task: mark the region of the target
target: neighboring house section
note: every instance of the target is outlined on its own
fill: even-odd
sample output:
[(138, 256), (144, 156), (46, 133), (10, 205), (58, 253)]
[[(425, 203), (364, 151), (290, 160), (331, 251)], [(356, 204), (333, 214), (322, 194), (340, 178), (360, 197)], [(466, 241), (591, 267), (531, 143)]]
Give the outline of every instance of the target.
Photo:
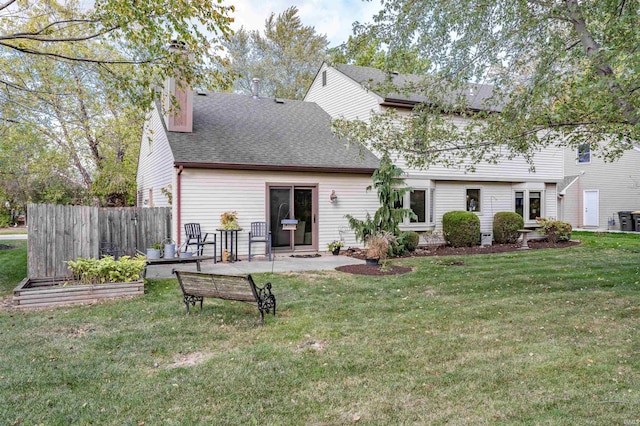
[(635, 147), (631, 150), (623, 154), (621, 158), (613, 162), (606, 162), (602, 159), (593, 155), (589, 145), (585, 144), (576, 149), (564, 149), (565, 171), (567, 178), (559, 193), (558, 207), (560, 219), (569, 223), (576, 228), (612, 229), (621, 230), (618, 212), (623, 211), (640, 211), (640, 148)]
[(137, 205), (141, 207), (169, 207), (169, 200), (165, 194), (172, 189), (174, 160), (168, 140), (166, 128), (160, 114), (160, 109), (157, 105), (147, 115), (144, 127), (139, 156), (137, 172)]
[[(168, 201), (154, 190), (160, 185), (166, 188), (169, 183), (173, 210), (173, 238), (179, 244), (185, 241), (184, 223), (199, 223), (203, 232), (216, 233), (220, 225), (220, 216), (227, 211), (237, 211), (239, 225), (243, 228), (238, 240), (238, 255), (246, 255), (248, 251), (248, 234), (251, 222), (267, 222), (272, 233), (274, 249), (284, 251), (326, 250), (327, 243), (344, 237), (346, 245), (357, 245), (352, 233), (346, 233), (347, 225), (345, 214), (377, 209), (376, 194), (365, 190), (372, 183), (371, 176), (380, 163), (372, 153), (348, 147), (332, 135), (330, 116), (317, 105), (309, 102), (259, 98), (235, 94), (202, 92), (176, 99), (186, 102), (175, 115), (186, 113), (185, 117), (170, 117), (158, 103), (148, 117), (139, 161), (138, 184), (143, 197), (152, 189), (155, 206)], [(282, 229), (282, 219), (298, 219), (298, 228), (294, 231)], [(264, 245), (253, 245), (251, 253), (263, 253)], [(171, 131), (172, 123), (180, 124), (180, 128)]]
[[(454, 210), (466, 210), (475, 212), (480, 219), (482, 232), (492, 232), (493, 214), (500, 211), (514, 211), (523, 215), (527, 226), (535, 226), (535, 217), (557, 217), (557, 184), (564, 180), (562, 149), (548, 148), (534, 156), (535, 172), (531, 171), (528, 163), (522, 158), (504, 161), (498, 164), (479, 163), (475, 172), (468, 172), (462, 168), (447, 168), (435, 165), (425, 169), (412, 169), (400, 158), (395, 163), (406, 172), (406, 183), (414, 189), (414, 193), (407, 195), (404, 204), (410, 206), (419, 217), (419, 221), (407, 221), (402, 228), (424, 231), (441, 229), (442, 217), (446, 212)], [(335, 119), (340, 118), (368, 121), (372, 114), (382, 113), (389, 108), (394, 108), (401, 114), (410, 114), (413, 108), (426, 100), (422, 95), (401, 93), (382, 94), (377, 85), (390, 79), (399, 86), (420, 81), (421, 76), (395, 74), (387, 75), (378, 69), (340, 64), (333, 67), (324, 62), (305, 97), (305, 101), (317, 103)], [(471, 85), (468, 95), (468, 109), (478, 111), (484, 109), (483, 102), (491, 93), (491, 87), (486, 85)], [(461, 117), (451, 116), (452, 120), (461, 125), (465, 124)]]

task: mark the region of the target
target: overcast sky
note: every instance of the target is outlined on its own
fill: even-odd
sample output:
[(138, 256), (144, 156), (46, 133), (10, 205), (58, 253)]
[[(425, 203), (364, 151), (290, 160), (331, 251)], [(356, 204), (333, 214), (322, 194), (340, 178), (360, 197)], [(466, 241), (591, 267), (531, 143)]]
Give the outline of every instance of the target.
[(346, 41), (352, 32), (352, 23), (356, 21), (369, 22), (374, 14), (380, 10), (380, 0), (365, 1), (359, 0), (306, 0), (302, 1), (288, 0), (225, 0), (225, 4), (233, 4), (236, 11), (234, 15), (235, 22), (232, 28), (237, 31), (241, 26), (251, 30), (263, 30), (265, 21), (272, 13), (279, 14), (291, 6), (296, 6), (303, 25), (315, 27), (316, 33), (326, 35), (331, 47), (336, 46)]

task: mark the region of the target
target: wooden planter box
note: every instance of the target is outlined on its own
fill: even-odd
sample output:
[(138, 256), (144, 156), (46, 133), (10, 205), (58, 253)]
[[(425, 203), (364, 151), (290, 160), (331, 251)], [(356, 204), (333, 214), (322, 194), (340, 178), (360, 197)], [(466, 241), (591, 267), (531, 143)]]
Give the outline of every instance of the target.
[[(91, 303), (101, 299), (108, 299), (129, 296), (136, 296), (144, 294), (144, 284), (143, 280), (123, 283), (112, 283), (89, 285), (74, 285), (71, 280), (46, 278), (34, 279), (25, 278), (13, 291), (13, 304), (18, 307), (46, 307), (86, 303)], [(70, 283), (65, 286), (61, 285), (66, 282)]]

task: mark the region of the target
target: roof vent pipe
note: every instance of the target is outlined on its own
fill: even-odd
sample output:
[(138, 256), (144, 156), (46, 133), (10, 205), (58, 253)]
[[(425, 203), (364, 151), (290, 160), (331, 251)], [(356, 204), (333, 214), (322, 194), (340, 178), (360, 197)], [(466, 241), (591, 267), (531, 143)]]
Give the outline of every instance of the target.
[(252, 96), (254, 99), (258, 99), (259, 97), (259, 85), (260, 79), (258, 78), (253, 78), (252, 81), (251, 89), (252, 91)]

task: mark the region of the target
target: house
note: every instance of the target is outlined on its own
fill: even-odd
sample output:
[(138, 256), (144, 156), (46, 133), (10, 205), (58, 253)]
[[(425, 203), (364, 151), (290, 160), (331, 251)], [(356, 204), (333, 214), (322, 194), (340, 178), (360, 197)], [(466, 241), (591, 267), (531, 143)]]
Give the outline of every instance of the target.
[[(503, 161), (499, 164), (479, 163), (473, 173), (461, 168), (447, 168), (440, 166), (432, 166), (427, 169), (412, 169), (401, 159), (396, 161), (406, 174), (406, 182), (413, 190), (402, 203), (412, 208), (418, 217), (417, 221), (406, 220), (401, 229), (421, 231), (441, 230), (442, 217), (446, 212), (457, 210), (471, 211), (478, 215), (483, 233), (492, 233), (494, 212), (513, 211), (523, 215), (526, 226), (534, 227), (536, 217), (558, 217), (557, 185), (564, 180), (562, 152), (560, 148), (549, 148), (534, 155), (535, 172), (531, 171), (528, 163), (522, 157)], [(379, 89), (380, 84), (390, 79), (398, 86), (423, 80), (421, 76), (392, 73), (388, 75), (382, 71), (372, 68), (341, 64), (335, 65), (323, 63), (303, 100), (317, 104), (333, 118), (357, 119), (368, 121), (372, 115), (384, 112), (387, 108), (394, 108), (401, 114), (409, 114), (416, 105), (427, 101), (420, 93), (384, 93)], [(468, 109), (477, 111), (484, 109), (483, 100), (491, 95), (491, 87), (486, 85), (474, 85), (468, 95)], [(463, 125), (465, 119), (459, 116), (450, 116), (456, 124)]]
[[(171, 238), (179, 245), (184, 242), (184, 223), (200, 223), (202, 232), (215, 232), (220, 226), (220, 216), (227, 211), (237, 211), (238, 223), (243, 229), (239, 236), (237, 253), (241, 256), (248, 252), (248, 233), (251, 222), (266, 221), (272, 233), (274, 249), (286, 251), (325, 250), (329, 242), (344, 237), (346, 245), (356, 245), (353, 235), (340, 232), (348, 227), (344, 215), (377, 208), (377, 194), (365, 191), (380, 161), (372, 153), (348, 147), (332, 135), (330, 116), (316, 104), (308, 102), (264, 98), (227, 93), (194, 92), (180, 88), (173, 78), (165, 83), (163, 97), (164, 105), (158, 102), (147, 115), (141, 146), (137, 177), (139, 206), (172, 206), (173, 217)], [(282, 219), (298, 219), (297, 230), (283, 230)], [(168, 100), (172, 93), (180, 108), (172, 108)], [(264, 249), (254, 244), (251, 253), (259, 253)]]
[(605, 230), (612, 229), (621, 230), (621, 225), (618, 211), (640, 211), (640, 148), (636, 147), (624, 153), (621, 158), (613, 162), (606, 162), (602, 159), (592, 154), (590, 145), (585, 144), (576, 149), (564, 149), (564, 158), (566, 179), (559, 189), (558, 210), (560, 219), (569, 223), (575, 228), (587, 228)]

